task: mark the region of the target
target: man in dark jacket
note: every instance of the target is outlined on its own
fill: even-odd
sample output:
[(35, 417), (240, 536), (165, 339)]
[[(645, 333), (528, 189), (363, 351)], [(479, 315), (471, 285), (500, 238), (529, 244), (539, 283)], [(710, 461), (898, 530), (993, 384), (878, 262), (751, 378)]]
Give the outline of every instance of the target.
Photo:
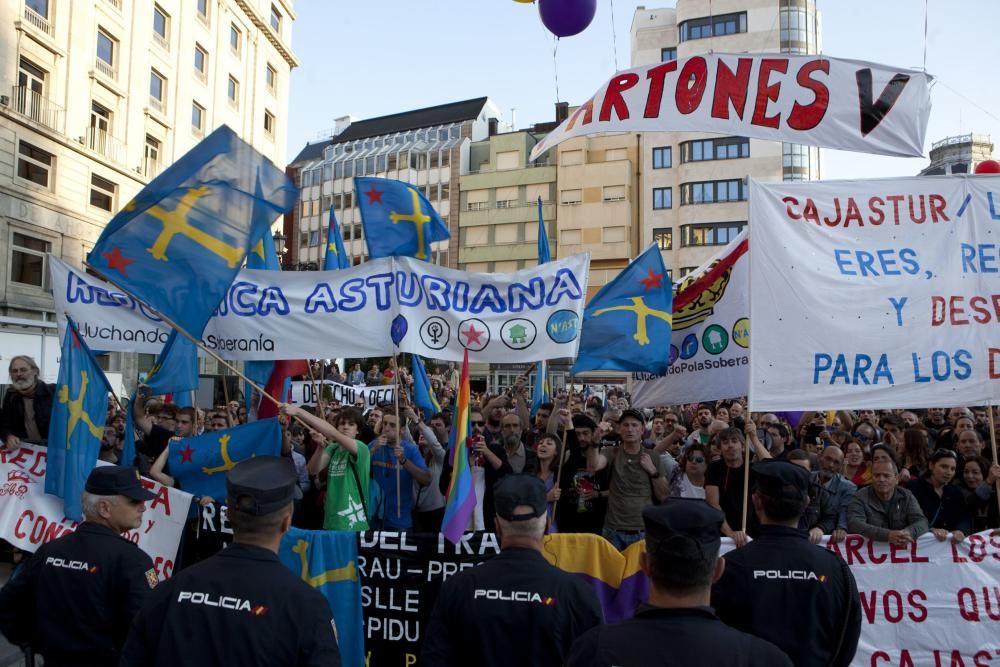
[(39, 381), (40, 370), (34, 360), (29, 356), (19, 355), (12, 358), (9, 366), (10, 386), (5, 395), (0, 410), (0, 438), (8, 449), (15, 449), (20, 445), (20, 440), (41, 441), (47, 440), (55, 386)]

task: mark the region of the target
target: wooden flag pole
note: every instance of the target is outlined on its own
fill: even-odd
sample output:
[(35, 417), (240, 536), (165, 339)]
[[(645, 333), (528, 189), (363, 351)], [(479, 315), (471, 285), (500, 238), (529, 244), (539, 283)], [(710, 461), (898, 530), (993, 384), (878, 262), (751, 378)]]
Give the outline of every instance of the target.
[(313, 372), (311, 360), (307, 360), (308, 367), (312, 392), (315, 398), (319, 417), (325, 421), (325, 411), (322, 404), (322, 397), (317, 392), (316, 380)]
[[(1000, 463), (998, 459), (998, 452), (995, 429), (992, 401), (991, 400), (987, 402), (989, 420), (991, 445), (992, 451), (992, 460), (993, 464)], [(1000, 510), (1000, 479), (994, 481), (994, 484), (997, 498), (998, 510)]]
[(223, 388), (225, 408), (225, 413), (228, 425), (231, 429), (234, 426), (231, 413), (230, 412), (229, 399), (228, 388), (228, 384), (226, 380), (226, 376), (222, 377), (223, 384)]
[(749, 482), (750, 460), (750, 443), (745, 441), (744, 479), (743, 500), (741, 526), (741, 531), (746, 533), (747, 529), (748, 508), (749, 500)]
[[(555, 488), (561, 488), (561, 474), (565, 457), (565, 452), (569, 429), (568, 427), (564, 427), (560, 450), (559, 459), (555, 484)], [(570, 390), (567, 399), (567, 410), (571, 412), (569, 417), (572, 421), (571, 407), (574, 389), (572, 375), (570, 378)], [(571, 421), (568, 426), (572, 425)]]

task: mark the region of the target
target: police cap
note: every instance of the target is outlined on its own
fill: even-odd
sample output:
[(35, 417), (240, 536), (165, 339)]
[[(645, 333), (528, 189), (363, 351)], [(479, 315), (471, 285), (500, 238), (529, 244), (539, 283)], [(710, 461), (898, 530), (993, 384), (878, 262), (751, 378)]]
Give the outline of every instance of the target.
[(291, 460), (283, 457), (269, 456), (258, 456), (239, 463), (227, 473), (226, 479), (227, 495), (227, 504), (231, 507), (250, 515), (259, 516), (270, 514), (284, 508), (302, 493), (298, 491), (296, 471)]
[(680, 559), (707, 558), (717, 555), (721, 542), (721, 529), (725, 515), (700, 499), (680, 498), (672, 498), (668, 503), (661, 505), (648, 505), (643, 510), (642, 516), (645, 527), (648, 550), (652, 552), (669, 541), (671, 555)]
[(756, 492), (769, 498), (796, 500), (805, 499), (808, 495), (810, 484), (809, 473), (803, 467), (787, 461), (775, 459), (767, 459), (754, 464), (752, 468), (757, 478)]
[(139, 471), (134, 467), (109, 465), (95, 467), (90, 473), (84, 487), (85, 492), (95, 495), (104, 496), (122, 495), (135, 500), (146, 501), (154, 499), (156, 495), (143, 488)]
[[(508, 521), (525, 521), (545, 515), (547, 509), (545, 485), (541, 480), (533, 475), (523, 474), (512, 474), (502, 478), (494, 485), (494, 503), (497, 516)], [(522, 511), (515, 514), (515, 509), (521, 506), (528, 506), (532, 508), (531, 512)]]

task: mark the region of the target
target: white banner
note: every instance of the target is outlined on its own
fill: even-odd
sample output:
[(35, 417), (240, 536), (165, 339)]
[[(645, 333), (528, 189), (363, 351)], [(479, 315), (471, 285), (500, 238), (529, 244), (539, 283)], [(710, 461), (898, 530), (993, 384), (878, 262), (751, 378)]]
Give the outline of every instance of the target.
[[(226, 359), (247, 360), (384, 356), (393, 352), (392, 329), (403, 334), (398, 350), (438, 359), (461, 361), (466, 347), (475, 362), (528, 362), (546, 359), (576, 357), (588, 278), (589, 254), (582, 254), (513, 273), (473, 273), (453, 270), (411, 258), (381, 258), (344, 270), (324, 272), (295, 272), (241, 271), (202, 337), (207, 347)], [(49, 256), (60, 334), (64, 331), (66, 314), (73, 317), (92, 350), (159, 353), (169, 333), (156, 314), (112, 286)]]
[(808, 55), (707, 54), (625, 70), (614, 75), (595, 94), (533, 148), (530, 161), (569, 138), (598, 133), (637, 131), (710, 132), (887, 155), (921, 156), (930, 110), (930, 74), (858, 61)]
[(361, 401), (365, 404), (361, 409), (366, 412), (383, 404), (394, 402), (394, 385), (374, 386), (355, 386), (345, 385), (329, 381), (317, 381), (315, 383), (307, 381), (297, 381), (291, 383), (291, 403), (295, 405), (315, 405), (317, 395), (329, 394), (329, 397), (345, 406), (355, 406), (357, 401)]
[[(74, 531), (79, 524), (64, 516), (62, 499), (44, 493), (47, 452), (45, 447), (23, 445), (13, 452), (0, 447), (0, 537), (20, 549), (33, 552), (41, 545)], [(147, 504), (140, 527), (122, 535), (137, 545), (151, 557), (160, 581), (172, 575), (176, 556), (192, 498), (191, 494), (167, 487), (147, 478), (142, 478), (143, 486), (157, 496)]]
[(641, 373), (633, 373), (632, 407), (644, 408), (746, 396), (749, 378), (750, 319), (747, 295), (749, 278), (746, 230), (718, 254), (677, 283), (673, 304), (672, 343), (670, 347), (670, 365), (666, 376)]
[(996, 333), (1000, 315), (1000, 226), (1000, 176), (952, 176), (857, 181), (751, 184), (750, 211), (751, 249), (751, 316), (755, 329), (751, 368), (750, 404), (754, 411), (814, 409), (911, 408), (982, 404), (999, 399), (1000, 345)]

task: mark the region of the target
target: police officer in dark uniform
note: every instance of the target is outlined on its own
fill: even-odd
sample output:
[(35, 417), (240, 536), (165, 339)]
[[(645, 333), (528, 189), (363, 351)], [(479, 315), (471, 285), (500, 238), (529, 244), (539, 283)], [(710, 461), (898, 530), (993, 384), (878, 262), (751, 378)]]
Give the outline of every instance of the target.
[(750, 544), (725, 555), (725, 574), (713, 587), (712, 602), (721, 619), (732, 626), (773, 642), (789, 656), (797, 667), (848, 666), (854, 657), (860, 635), (861, 615), (859, 596), (854, 577), (842, 559), (824, 548), (810, 544), (807, 533), (797, 527), (801, 515), (809, 503), (810, 479), (804, 468), (779, 460), (766, 460), (754, 465), (758, 481), (752, 497), (754, 509), (762, 524), (759, 537)]
[(128, 467), (102, 466), (94, 469), (86, 481), (81, 500), (84, 522), (73, 532), (43, 545), (0, 592), (0, 630), (11, 642), (28, 648), (44, 657), (46, 666), (116, 664), (133, 618), (158, 580), (151, 558), (135, 545), (122, 537), (122, 532), (139, 528), (146, 505), (155, 496), (142, 487), (138, 470)]
[(183, 570), (157, 588), (137, 616), (125, 646), (121, 664), (139, 667), (166, 666), (253, 666), (338, 666), (340, 661), (330, 609), (326, 599), (287, 568), (276, 558), (281, 539), (290, 527), (297, 475), (290, 459), (262, 455), (242, 462), (226, 474), (228, 517), (234, 536), (232, 545), (212, 557)]
[(791, 667), (792, 661), (773, 644), (724, 625), (709, 606), (710, 586), (722, 573), (725, 563), (718, 557), (724, 513), (697, 499), (671, 499), (666, 505), (644, 507), (643, 514), (646, 537), (646, 551), (640, 555), (640, 566), (650, 582), (649, 603), (640, 606), (631, 620), (590, 630), (574, 644), (568, 663), (569, 667), (700, 667)]
[(495, 486), (496, 531), (501, 545), (501, 553), (490, 561), (449, 578), (442, 586), (434, 607), (423, 647), (422, 664), (443, 667), (463, 665), (517, 667), (563, 665), (573, 642), (579, 635), (602, 622), (602, 612), (595, 593), (578, 578), (548, 563), (542, 555), (543, 538), (547, 522), (545, 484), (535, 476), (519, 474), (503, 477)]

